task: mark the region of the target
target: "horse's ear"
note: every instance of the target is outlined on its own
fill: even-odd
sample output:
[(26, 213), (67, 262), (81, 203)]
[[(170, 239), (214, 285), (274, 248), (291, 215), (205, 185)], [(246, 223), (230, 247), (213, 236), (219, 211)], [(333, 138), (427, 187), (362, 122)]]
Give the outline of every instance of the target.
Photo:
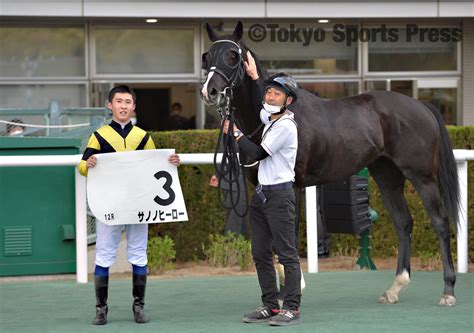
[(240, 41), (243, 35), (243, 25), (241, 21), (238, 21), (238, 22), (234, 30), (233, 35), (235, 37), (236, 41)]
[(208, 22), (207, 24), (206, 22), (206, 27), (208, 36), (211, 42), (215, 42), (218, 39), (216, 34), (215, 33), (213, 29)]

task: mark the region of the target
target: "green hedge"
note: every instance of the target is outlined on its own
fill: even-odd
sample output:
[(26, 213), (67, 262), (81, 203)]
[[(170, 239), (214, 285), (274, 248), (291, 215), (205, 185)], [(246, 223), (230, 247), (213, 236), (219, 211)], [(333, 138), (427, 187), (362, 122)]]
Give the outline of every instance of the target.
[[(179, 175), (184, 194), (189, 217), (189, 222), (170, 224), (156, 224), (150, 225), (150, 237), (157, 235), (170, 235), (175, 241), (177, 260), (186, 261), (204, 258), (203, 248), (209, 244), (209, 235), (222, 232), (225, 224), (225, 210), (220, 207), (217, 201), (216, 189), (208, 186), (208, 182), (214, 171), (212, 165), (204, 165), (188, 166), (182, 165), (179, 170)], [(405, 191), (411, 212), (415, 221), (412, 240), (412, 256), (435, 257), (439, 254), (439, 242), (418, 196), (409, 183)], [(158, 148), (175, 148), (177, 153), (208, 153), (214, 151), (218, 134), (217, 130), (190, 130), (186, 131), (162, 132), (151, 133)], [(370, 178), (370, 205), (379, 213), (379, 219), (372, 228), (372, 253), (374, 257), (385, 257), (397, 255), (397, 239), (394, 229), (387, 212), (383, 206), (380, 194), (374, 181)], [(474, 144), (474, 127), (463, 127), (447, 126), (454, 147), (458, 149), (470, 149)], [(346, 253), (356, 250), (358, 246), (358, 241), (354, 236), (334, 234), (331, 240), (330, 249), (332, 253)], [(471, 185), (474, 179), (474, 163), (469, 164), (469, 222), (474, 218), (474, 190)], [(306, 226), (303, 218), (300, 230), (300, 253), (304, 256), (306, 249)], [(474, 259), (474, 229), (469, 227), (469, 259), (471, 263)], [(451, 236), (452, 242), (452, 253), (456, 258), (456, 239), (454, 228)]]

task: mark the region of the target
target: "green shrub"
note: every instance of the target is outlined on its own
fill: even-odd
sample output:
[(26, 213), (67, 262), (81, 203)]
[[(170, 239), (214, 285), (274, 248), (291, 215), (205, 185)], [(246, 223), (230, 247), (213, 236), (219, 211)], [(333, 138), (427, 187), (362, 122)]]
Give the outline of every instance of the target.
[(248, 270), (252, 263), (252, 258), (250, 241), (246, 240), (242, 235), (237, 236), (233, 233), (228, 233), (225, 235), (217, 234), (209, 236), (210, 242), (209, 246), (203, 250), (210, 265), (218, 267), (240, 266), (241, 270)]
[[(214, 174), (213, 165), (184, 165), (179, 167), (179, 175), (189, 217), (189, 222), (180, 223), (150, 224), (150, 238), (167, 235), (174, 239), (176, 248), (176, 259), (182, 261), (201, 259), (206, 258), (203, 250), (209, 248), (210, 241), (209, 235), (222, 233), (224, 228), (226, 212), (218, 203), (216, 189), (208, 186), (209, 179)], [(151, 133), (157, 148), (175, 148), (177, 153), (213, 153), (218, 136), (218, 130), (189, 130), (183, 131)], [(439, 242), (418, 196), (409, 183), (405, 191), (410, 210), (415, 222), (412, 240), (412, 256), (430, 256), (435, 257), (439, 252)], [(380, 194), (374, 181), (370, 177), (369, 181), (370, 191), (370, 205), (379, 213), (379, 219), (372, 228), (372, 256), (377, 257), (396, 256), (398, 244), (397, 237), (387, 212), (383, 206)], [(458, 149), (471, 149), (474, 145), (474, 127), (463, 127), (447, 126), (454, 147)], [(331, 240), (330, 249), (334, 254), (343, 249), (358, 249), (358, 241), (356, 237), (350, 235), (334, 234)], [(300, 227), (300, 252), (302, 256), (306, 256), (306, 226), (304, 218), (304, 203)], [(474, 217), (474, 186), (469, 186), (468, 220), (472, 221)], [(468, 232), (469, 242), (469, 261), (474, 262), (474, 228), (470, 227)], [(474, 178), (474, 162), (470, 162), (468, 171), (469, 185), (473, 184)], [(456, 237), (452, 227), (451, 238), (453, 255), (456, 256)]]
[(148, 258), (148, 266), (149, 270), (153, 273), (163, 273), (174, 268), (173, 260), (175, 259), (176, 253), (174, 247), (174, 243), (173, 239), (166, 235), (165, 237), (154, 237), (148, 240), (147, 252)]

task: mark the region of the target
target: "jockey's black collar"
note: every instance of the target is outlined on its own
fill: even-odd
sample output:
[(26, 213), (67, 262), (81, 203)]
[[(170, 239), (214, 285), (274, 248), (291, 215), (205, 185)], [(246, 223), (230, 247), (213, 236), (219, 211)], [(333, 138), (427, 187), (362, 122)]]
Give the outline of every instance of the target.
[(129, 134), (133, 127), (131, 121), (128, 122), (123, 129), (121, 124), (112, 120), (110, 124), (110, 125), (121, 137), (126, 138), (128, 134)]

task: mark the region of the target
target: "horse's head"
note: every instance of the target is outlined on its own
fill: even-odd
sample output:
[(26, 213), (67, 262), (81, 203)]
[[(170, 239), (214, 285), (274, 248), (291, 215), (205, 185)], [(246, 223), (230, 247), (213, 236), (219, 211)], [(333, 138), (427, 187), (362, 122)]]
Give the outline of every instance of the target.
[(207, 70), (207, 76), (205, 81), (201, 88), (201, 97), (204, 102), (209, 105), (213, 105), (220, 104), (221, 98), (225, 93), (225, 88), (233, 88), (239, 86), (243, 79), (245, 74), (244, 63), (244, 59), (245, 55), (240, 42), (243, 34), (243, 27), (241, 22), (239, 21), (234, 31), (231, 35), (217, 36), (212, 28), (208, 23), (206, 26), (209, 39), (213, 42), (208, 52), (203, 53), (202, 58), (202, 69)]

